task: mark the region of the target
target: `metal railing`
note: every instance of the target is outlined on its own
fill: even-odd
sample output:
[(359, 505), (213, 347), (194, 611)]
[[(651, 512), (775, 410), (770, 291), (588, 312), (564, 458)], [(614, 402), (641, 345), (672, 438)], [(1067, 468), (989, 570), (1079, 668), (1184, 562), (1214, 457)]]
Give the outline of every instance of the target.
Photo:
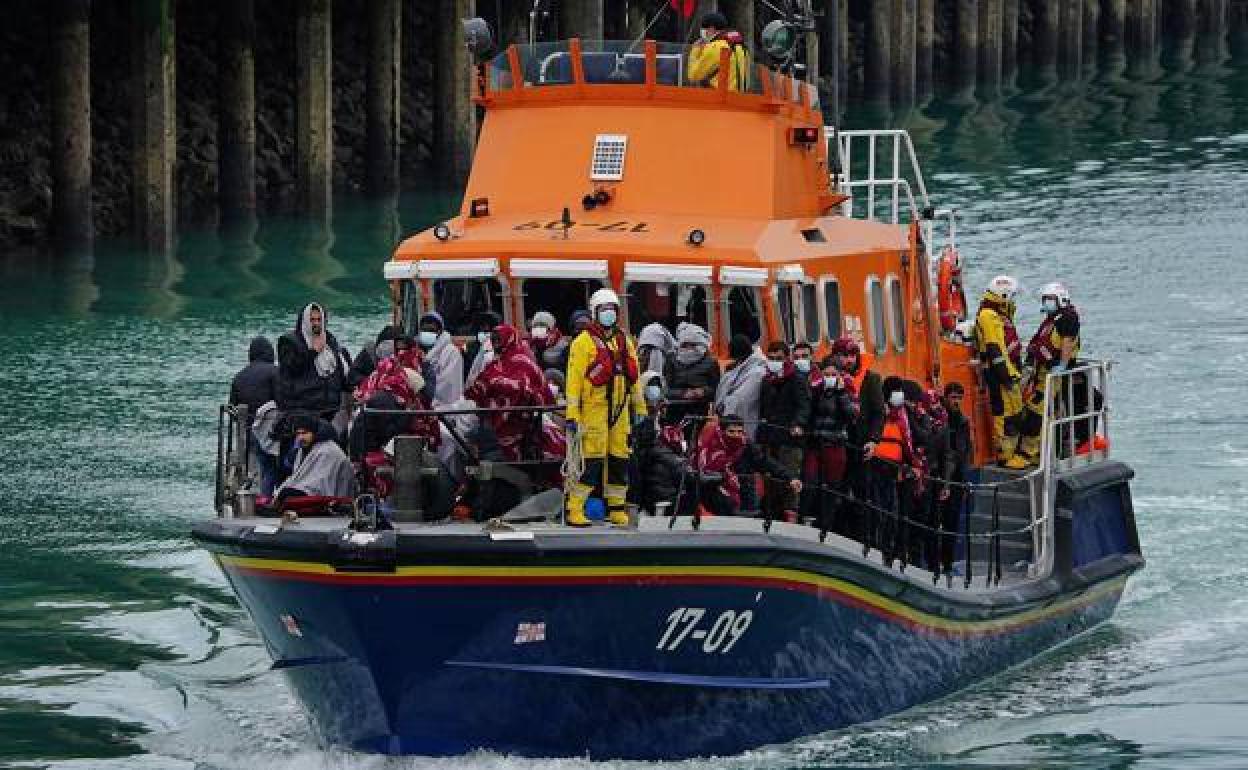
[(214, 494), (214, 507), (218, 515), (228, 518), (239, 515), (239, 492), (254, 491), (257, 474), (252, 455), (249, 408), (245, 405), (221, 405), (219, 409), (217, 435), (217, 453)]

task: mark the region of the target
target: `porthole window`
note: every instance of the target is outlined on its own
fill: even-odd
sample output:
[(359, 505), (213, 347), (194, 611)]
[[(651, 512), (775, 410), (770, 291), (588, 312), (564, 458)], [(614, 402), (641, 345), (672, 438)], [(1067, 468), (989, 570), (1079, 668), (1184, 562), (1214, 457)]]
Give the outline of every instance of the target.
[(870, 343), (877, 355), (883, 355), (887, 350), (887, 337), (885, 325), (884, 291), (881, 283), (878, 277), (872, 276), (867, 279), (867, 307), (869, 323)]
[(841, 304), (839, 292), (839, 283), (833, 279), (825, 279), (823, 286), (823, 294), (825, 321), (825, 328), (828, 340), (832, 341), (842, 336), (842, 319)]
[(907, 343), (906, 330), (906, 310), (901, 282), (897, 276), (889, 276), (887, 280), (890, 332), (894, 348), (900, 351), (905, 349)]
[(816, 285), (812, 283), (803, 283), (801, 287), (803, 321), (805, 336), (805, 341), (812, 345), (818, 345), (819, 341), (818, 295)]

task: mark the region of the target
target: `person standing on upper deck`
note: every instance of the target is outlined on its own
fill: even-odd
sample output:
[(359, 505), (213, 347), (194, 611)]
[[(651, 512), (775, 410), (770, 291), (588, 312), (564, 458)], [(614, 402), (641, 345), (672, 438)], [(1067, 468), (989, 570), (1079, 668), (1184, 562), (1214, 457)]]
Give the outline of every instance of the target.
[(701, 36), (688, 53), (687, 79), (697, 86), (717, 87), (722, 51), (726, 49), (730, 52), (729, 58), (728, 88), (733, 91), (743, 91), (749, 79), (749, 58), (744, 39), (738, 31), (730, 29), (726, 18), (721, 12), (713, 11), (703, 15), (701, 23)]
[(626, 506), (628, 465), (630, 454), (629, 437), (633, 421), (646, 416), (648, 412), (640, 384), (638, 363), (633, 342), (618, 325), (620, 302), (614, 291), (605, 288), (597, 291), (590, 298), (591, 323), (572, 341), (567, 374), (567, 423), (570, 441), (579, 441), (585, 469), (580, 479), (572, 482), (568, 497), (566, 522), (572, 526), (589, 526), (584, 507), (591, 493), (598, 487), (603, 490), (611, 524), (624, 526), (630, 523)]
[(1017, 448), (1022, 407), (1020, 388), (1021, 353), (1017, 332), (1013, 321), (1018, 283), (1014, 278), (1006, 275), (999, 275), (992, 280), (982, 297), (975, 321), (976, 345), (989, 395), (993, 418), (992, 431), (994, 446), (998, 462), (1004, 466), (1010, 466)]

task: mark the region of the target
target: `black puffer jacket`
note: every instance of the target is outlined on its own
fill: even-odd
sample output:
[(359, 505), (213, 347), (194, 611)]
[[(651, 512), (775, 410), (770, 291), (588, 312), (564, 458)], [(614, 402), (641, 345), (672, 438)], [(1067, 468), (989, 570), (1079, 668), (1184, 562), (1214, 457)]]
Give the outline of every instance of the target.
[(249, 347), (248, 365), (236, 374), (231, 384), (229, 402), (233, 405), (245, 404), (249, 410), (249, 417), (253, 418), (260, 406), (270, 401), (276, 400), (278, 393), (278, 368), (274, 363), (274, 349), (268, 339), (262, 336), (253, 337)]
[(633, 438), (634, 444), (633, 455), (636, 461), (638, 474), (635, 499), (640, 507), (654, 513), (656, 504), (666, 502), (674, 505), (678, 494), (682, 471), (685, 466), (685, 460), (660, 439), (653, 420), (645, 420), (634, 429)]
[(857, 413), (857, 409), (853, 399), (844, 387), (834, 388), (825, 383), (819, 387), (811, 390), (812, 401), (811, 405), (810, 438), (812, 446), (841, 446), (848, 443)]
[(779, 375), (768, 374), (763, 380), (760, 393), (760, 424), (757, 434), (758, 443), (773, 446), (802, 446), (805, 442), (805, 436), (793, 437), (790, 430), (795, 426), (799, 426), (804, 430), (808, 429), (811, 405), (810, 387), (807, 375), (797, 372), (791, 363), (786, 362), (783, 373)]
[[(670, 401), (680, 401), (693, 400), (693, 404), (672, 404), (667, 407), (666, 420), (673, 425), (689, 415), (706, 415), (714, 399), (721, 375), (719, 362), (708, 354), (692, 364), (686, 365), (677, 362), (675, 356), (668, 358), (664, 367), (663, 380), (666, 385), (666, 398)], [(692, 389), (702, 389), (702, 395), (695, 398), (688, 392)]]
[(347, 366), (343, 360), (344, 356), (335, 337), (326, 330), (327, 347), (334, 353), (334, 367), (326, 377), (319, 374), (315, 365), (316, 353), (307, 346), (303, 331), (303, 320), (305, 313), (301, 312), (297, 319), (295, 332), (282, 335), (278, 342), (279, 376), (278, 405), (284, 412), (305, 411), (324, 415), (336, 411), (340, 406), (346, 379)]

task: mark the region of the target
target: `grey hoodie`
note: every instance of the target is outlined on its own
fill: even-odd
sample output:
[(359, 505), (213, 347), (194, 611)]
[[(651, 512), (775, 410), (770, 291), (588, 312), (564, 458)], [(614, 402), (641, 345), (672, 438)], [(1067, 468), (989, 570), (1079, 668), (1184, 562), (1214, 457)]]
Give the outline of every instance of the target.
[(756, 350), (747, 358), (725, 370), (722, 375), (715, 394), (714, 409), (717, 415), (736, 415), (744, 421), (747, 434), (753, 441), (757, 426), (760, 410), (760, 395), (762, 381), (766, 372), (765, 358)]

